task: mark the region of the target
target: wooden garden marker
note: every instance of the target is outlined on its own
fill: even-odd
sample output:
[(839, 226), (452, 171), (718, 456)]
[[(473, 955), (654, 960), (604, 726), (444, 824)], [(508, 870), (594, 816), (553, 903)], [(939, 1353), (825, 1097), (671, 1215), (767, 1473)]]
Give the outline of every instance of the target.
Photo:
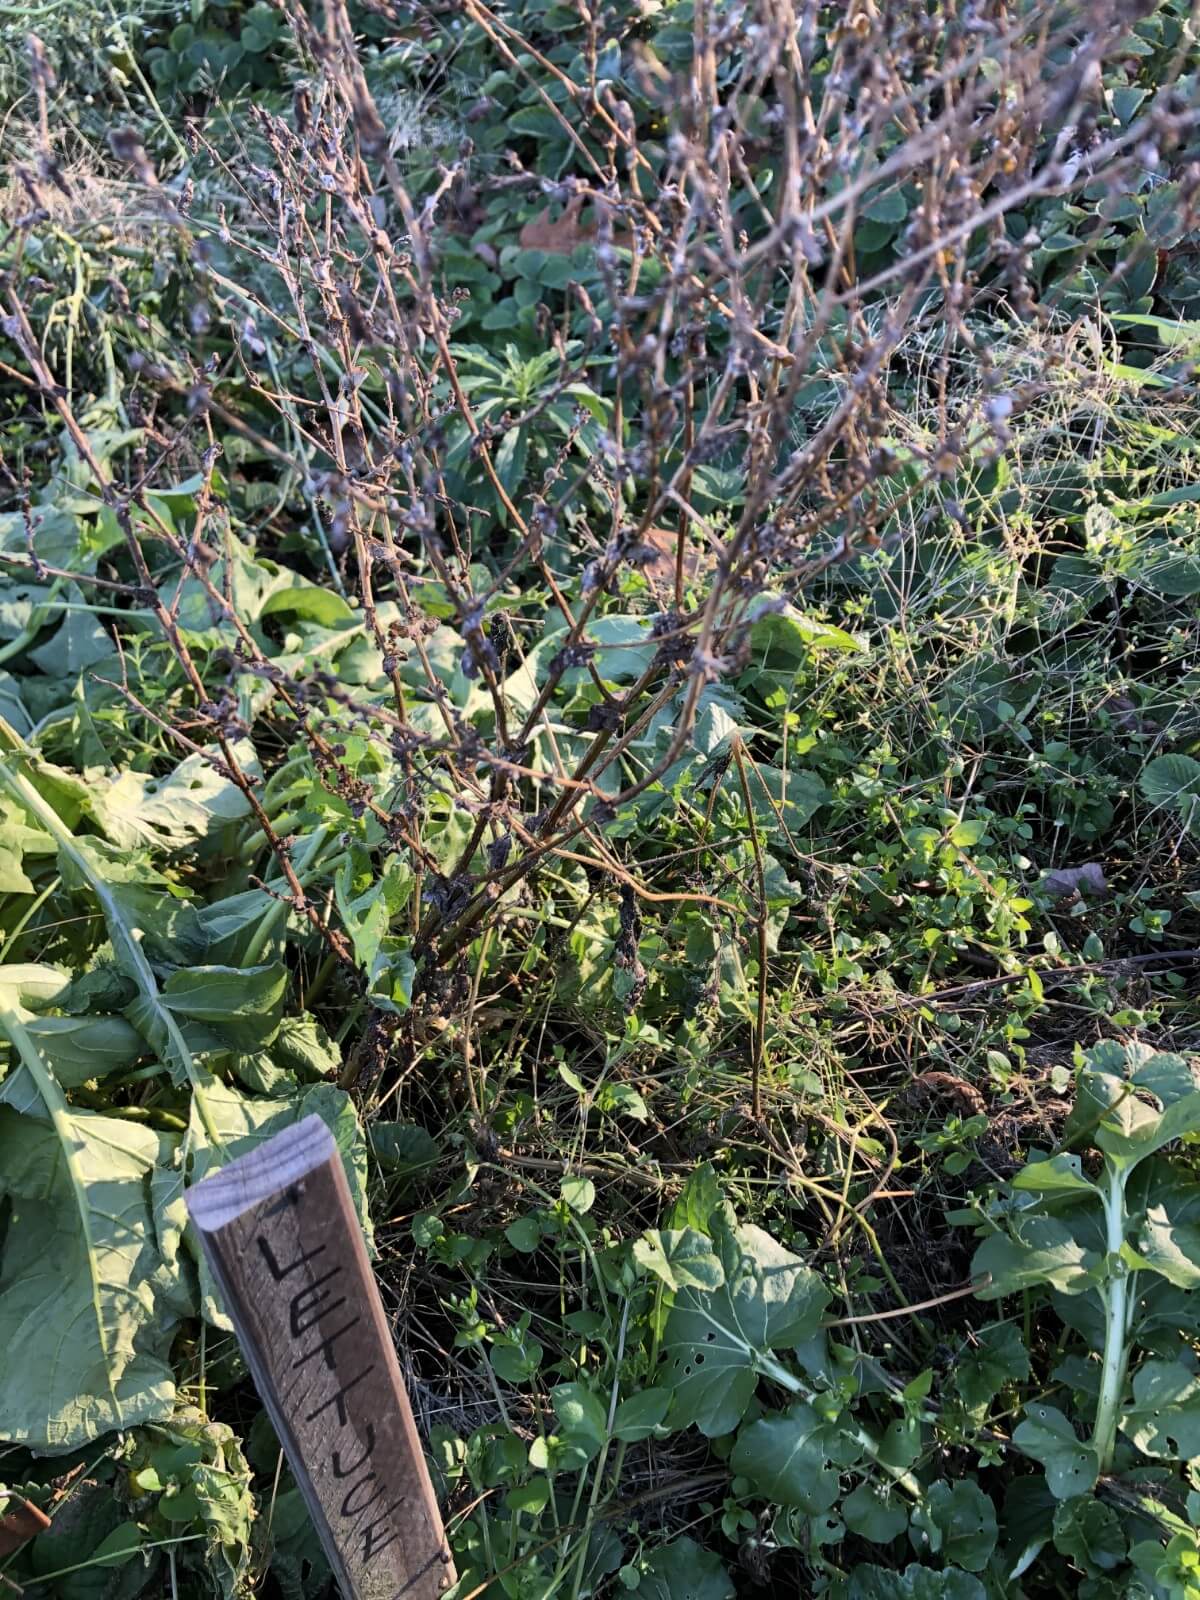
[(454, 1581), (455, 1573), (392, 1341), (337, 1147), (323, 1120), (311, 1115), (187, 1191), (188, 1208), (256, 1383), (304, 1497), (345, 1600), (433, 1600)]

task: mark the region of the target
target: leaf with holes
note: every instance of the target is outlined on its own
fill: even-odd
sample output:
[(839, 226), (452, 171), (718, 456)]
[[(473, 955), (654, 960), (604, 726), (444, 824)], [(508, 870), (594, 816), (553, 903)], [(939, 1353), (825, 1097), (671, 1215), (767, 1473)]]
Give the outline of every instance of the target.
[(721, 1222), (716, 1226), (714, 1243), (726, 1277), (721, 1287), (710, 1292), (690, 1286), (677, 1294), (665, 1329), (663, 1382), (675, 1391), (669, 1421), (675, 1429), (694, 1424), (710, 1438), (731, 1431), (743, 1417), (761, 1373), (780, 1370), (770, 1352), (798, 1344), (816, 1331), (830, 1295), (818, 1275), (764, 1231), (751, 1225), (734, 1229)]
[(939, 1482), (931, 1485), (923, 1502), (912, 1514), (913, 1543), (968, 1571), (979, 1572), (985, 1568), (997, 1541), (998, 1529), (996, 1514), (992, 1501), (971, 1478), (952, 1483)]
[(729, 1462), (735, 1472), (748, 1478), (755, 1491), (774, 1503), (800, 1508), (810, 1516), (829, 1510), (837, 1499), (839, 1484), (838, 1471), (830, 1469), (824, 1422), (810, 1404), (801, 1401), (784, 1413), (760, 1417), (741, 1429)]
[(1048, 1485), (1055, 1497), (1065, 1500), (1090, 1491), (1096, 1480), (1099, 1466), (1095, 1450), (1081, 1443), (1067, 1417), (1056, 1408), (1041, 1404), (1026, 1407), (1026, 1419), (1013, 1431), (1013, 1442), (1023, 1453), (1044, 1465)]
[(1122, 1418), (1121, 1428), (1144, 1454), (1152, 1457), (1188, 1460), (1200, 1455), (1200, 1377), (1179, 1363), (1151, 1359), (1144, 1362), (1133, 1379), (1134, 1402)]

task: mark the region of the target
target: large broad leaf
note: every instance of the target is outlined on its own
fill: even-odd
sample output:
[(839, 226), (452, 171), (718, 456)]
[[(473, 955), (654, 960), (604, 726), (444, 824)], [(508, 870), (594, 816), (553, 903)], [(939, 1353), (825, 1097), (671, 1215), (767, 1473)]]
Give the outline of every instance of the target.
[(636, 1591), (640, 1600), (732, 1600), (735, 1590), (726, 1570), (716, 1555), (685, 1536), (653, 1550), (647, 1561)]
[(26, 858), (30, 856), (53, 854), (57, 848), (53, 839), (42, 830), (30, 826), (22, 808), (11, 798), (4, 796), (0, 798), (0, 893), (34, 893), (35, 887), (26, 870)]
[(1176, 1460), (1189, 1460), (1200, 1455), (1200, 1377), (1179, 1362), (1148, 1360), (1138, 1370), (1133, 1379), (1134, 1403), (1121, 1418), (1121, 1428), (1145, 1455)]
[(633, 1244), (633, 1255), (638, 1264), (653, 1274), (672, 1291), (693, 1288), (707, 1291), (719, 1288), (724, 1281), (724, 1269), (710, 1239), (695, 1228), (649, 1230)]
[(1096, 1481), (1099, 1465), (1096, 1452), (1079, 1440), (1069, 1420), (1056, 1408), (1039, 1403), (1026, 1408), (1026, 1419), (1013, 1431), (1013, 1442), (1023, 1453), (1044, 1465), (1048, 1486), (1057, 1499), (1069, 1499), (1088, 1492)]
[(1084, 1496), (1076, 1499), (1059, 1502), (1054, 1513), (1053, 1526), (1053, 1540), (1056, 1550), (1074, 1561), (1084, 1572), (1094, 1576), (1118, 1567), (1126, 1556), (1127, 1544), (1118, 1513), (1110, 1506), (1091, 1496)]
[(288, 975), (286, 969), (280, 962), (246, 968), (203, 966), (173, 972), (162, 987), (162, 1003), (177, 1017), (202, 1023), (235, 1048), (252, 1051), (267, 1046), (278, 1032)]
[(1200, 1083), (1188, 1062), (1176, 1054), (1106, 1040), (1087, 1052), (1087, 1067), (1080, 1075), (1075, 1103), (1063, 1134), (1066, 1143), (1094, 1143), (1123, 1167), (1133, 1167), (1173, 1140), (1200, 1127)]
[(847, 1600), (986, 1600), (986, 1592), (979, 1580), (960, 1570), (949, 1568), (940, 1571), (913, 1564), (900, 1571), (879, 1566), (862, 1564), (856, 1567), (851, 1577)]
[(1139, 786), (1146, 799), (1155, 806), (1169, 806), (1200, 795), (1200, 762), (1184, 754), (1172, 753), (1156, 757), (1145, 765), (1139, 779)]
[(782, 656), (801, 658), (811, 650), (832, 650), (840, 652), (863, 652), (866, 647), (863, 640), (834, 625), (809, 616), (786, 603), (780, 609), (768, 612), (753, 623), (751, 630), (751, 647), (757, 653), (777, 652)]
[(1007, 1385), (1028, 1379), (1031, 1369), (1029, 1355), (1018, 1329), (1011, 1321), (987, 1325), (973, 1332), (970, 1344), (959, 1352), (953, 1366), (954, 1381), (969, 1411), (980, 1416), (995, 1396)]
[(892, 1487), (869, 1479), (858, 1485), (841, 1503), (840, 1510), (843, 1522), (849, 1532), (874, 1543), (885, 1544), (904, 1532), (909, 1520), (908, 1508), (901, 1494)]
[[(747, 766), (746, 775), (757, 829), (771, 838), (773, 849), (802, 848), (804, 838), (802, 831), (814, 815), (830, 798), (830, 791), (820, 776), (803, 768), (783, 769), (763, 762)], [(722, 791), (743, 800), (740, 777), (736, 767), (729, 767), (722, 778)]]
[(927, 1549), (947, 1561), (973, 1572), (983, 1571), (997, 1542), (998, 1525), (993, 1502), (972, 1479), (963, 1479), (953, 1484), (939, 1482), (931, 1485), (922, 1504), (915, 1509), (912, 1518), (913, 1539), (918, 1549)]
[(762, 1230), (748, 1225), (734, 1229), (721, 1221), (714, 1240), (726, 1282), (713, 1292), (691, 1287), (678, 1292), (665, 1329), (663, 1382), (675, 1391), (669, 1425), (678, 1429), (694, 1423), (710, 1438), (731, 1431), (742, 1418), (761, 1373), (772, 1371), (771, 1351), (797, 1345), (816, 1331), (830, 1295), (819, 1276)]
[[(156, 1046), (178, 1082), (189, 1081), (193, 1092), (193, 1105), (212, 1132), (205, 1094), (207, 1076), (196, 1064), (173, 1014), (163, 1003), (156, 978), (142, 943), (148, 938), (147, 918), (140, 921), (130, 914), (130, 903), (110, 880), (120, 876), (120, 868), (98, 846), (98, 842), (77, 839), (29, 777), (6, 760), (0, 758), (0, 781), (53, 837), (57, 845), (60, 869), (65, 885), (86, 886), (101, 909), (119, 970), (135, 984), (155, 1025)], [(128, 880), (136, 874), (126, 863), (124, 887), (135, 893)], [(26, 759), (32, 762), (32, 752), (25, 750)]]
[(1048, 1159), (1029, 1162), (1011, 1181), (1014, 1189), (1048, 1193), (1065, 1192), (1098, 1194), (1097, 1187), (1083, 1176), (1079, 1157), (1063, 1154)]
[(144, 1039), (123, 1017), (106, 1015), (31, 1017), (27, 1024), (27, 1030), (61, 1086), (69, 1089), (118, 1071), (126, 1070), (148, 1053)]
[(6, 1010), (1, 1021), (42, 1093), (43, 1114), (35, 1117), (0, 1106), (0, 1196), (11, 1205), (0, 1271), (0, 1346), (4, 1351), (4, 1434), (38, 1451), (70, 1451), (103, 1433), (171, 1415), (175, 1387), (168, 1358), (175, 1318), (164, 1295), (163, 1264), (156, 1244), (149, 1203), (149, 1176), (171, 1150), (167, 1138), (135, 1123), (68, 1108), (16, 1013)]
[(1140, 1266), (1157, 1272), (1177, 1288), (1190, 1291), (1200, 1287), (1200, 1186), (1181, 1184), (1171, 1173), (1165, 1186), (1156, 1184), (1148, 1200), (1135, 1246)]
[(993, 1299), (1026, 1288), (1049, 1284), (1067, 1294), (1079, 1294), (1097, 1286), (1093, 1273), (1100, 1260), (1099, 1253), (1088, 1249), (1075, 1235), (1068, 1223), (1056, 1217), (1035, 1215), (1012, 1222), (1012, 1234), (997, 1233), (984, 1241), (976, 1252), (972, 1266), (973, 1276), (991, 1280), (979, 1292), (980, 1298)]
[[(47, 642), (30, 652), (29, 659), (41, 672), (52, 678), (73, 678), (114, 654), (116, 648), (110, 635), (102, 625), (98, 616), (91, 611), (83, 593), (78, 586), (71, 584), (66, 587), (66, 599), (73, 609), (67, 611), (58, 629)], [(56, 606), (48, 608), (47, 622), (60, 613)]]
[[(201, 751), (187, 757), (170, 773), (161, 777), (128, 769), (92, 790), (91, 813), (108, 838), (122, 848), (177, 849), (205, 838), (214, 829), (246, 817), (251, 809), (241, 788)], [(241, 741), (233, 750), (241, 765), (252, 776), (258, 773), (258, 764), (249, 741)]]
[(838, 1471), (831, 1469), (825, 1422), (807, 1402), (799, 1402), (784, 1413), (761, 1417), (741, 1429), (729, 1462), (735, 1472), (748, 1478), (755, 1491), (774, 1503), (799, 1508), (812, 1517), (830, 1509), (840, 1492)]

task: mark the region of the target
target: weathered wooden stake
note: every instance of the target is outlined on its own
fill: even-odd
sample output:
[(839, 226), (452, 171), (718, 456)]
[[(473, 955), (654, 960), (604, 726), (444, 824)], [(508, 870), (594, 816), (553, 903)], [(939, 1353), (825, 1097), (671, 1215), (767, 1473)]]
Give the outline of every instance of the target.
[(416, 1428), (337, 1146), (322, 1119), (311, 1115), (187, 1191), (188, 1208), (262, 1398), (307, 1502), (344, 1600), (435, 1600), (456, 1578)]

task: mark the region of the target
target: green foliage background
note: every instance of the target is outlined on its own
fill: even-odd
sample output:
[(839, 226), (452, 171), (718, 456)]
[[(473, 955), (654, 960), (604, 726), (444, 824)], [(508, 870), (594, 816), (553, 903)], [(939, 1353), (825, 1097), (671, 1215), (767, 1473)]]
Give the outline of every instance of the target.
[[(467, 1600), (625, 1594), (679, 1600), (801, 1589), (844, 1600), (1200, 1598), (1200, 1374), (1193, 1293), (1200, 1282), (1196, 966), (1200, 934), (1200, 516), (1196, 384), (1200, 345), (1200, 236), (1187, 205), (1197, 138), (1118, 193), (1071, 192), (1004, 218), (1012, 241), (1032, 236), (1030, 313), (998, 303), (974, 331), (1019, 366), (1059, 340), (1050, 377), (1007, 424), (1003, 450), (966, 451), (938, 483), (919, 458), (937, 432), (934, 337), (915, 333), (887, 393), (896, 420), (880, 540), (753, 620), (742, 657), (704, 690), (693, 737), (666, 773), (599, 829), (615, 871), (564, 855), (503, 901), (442, 994), (422, 989), (412, 951), (416, 909), (448, 885), (474, 824), (448, 792), (426, 805), (421, 842), (437, 869), (420, 882), (389, 824), (407, 820), (405, 753), (366, 736), (338, 686), (386, 707), (394, 665), (415, 728), (435, 738), (440, 718), (411, 632), (384, 662), (312, 474), (302, 412), (268, 405), (263, 382), (312, 401), (313, 355), (273, 306), (279, 275), (231, 185), (230, 165), (267, 159), (252, 107), (287, 108), (315, 76), (310, 41), (265, 3), (123, 16), (63, 12), (44, 30), (72, 202), (7, 232), (3, 267), (82, 426), (77, 437), (21, 377), (30, 349), (13, 313), (0, 332), (0, 439), (6, 468), (0, 594), (0, 1320), (3, 1489), (52, 1513), (51, 1526), (0, 1562), (25, 1593), (88, 1600), (261, 1593), (314, 1600), (329, 1584), (312, 1531), (186, 1225), (183, 1188), (303, 1114), (320, 1113), (337, 1136), (409, 1370)], [(366, 75), (414, 194), (427, 195), (467, 138), (472, 162), (436, 254), (461, 381), (480, 420), (506, 424), (492, 483), (445, 393), (444, 493), (507, 532), (505, 498), (533, 492), (563, 458), (595, 467), (618, 402), (574, 285), (606, 326), (614, 307), (594, 244), (553, 251), (520, 243), (576, 169), (562, 85), (528, 53), (510, 61), (468, 14), (356, 15)], [(654, 575), (630, 565), (588, 629), (596, 651), (556, 681), (532, 761), (579, 761), (591, 717), (656, 661)], [(695, 50), (691, 3), (608, 14), (595, 68), (629, 99), (651, 164), (671, 138), (644, 61), (680, 72)], [(509, 583), (493, 549), (479, 579), (508, 705), (535, 706), (564, 640), (545, 586)], [(1197, 37), (1187, 6), (1168, 0), (1141, 12), (1102, 81), (1104, 131), (1131, 127)], [(492, 715), (446, 586), (427, 565), (412, 597), (452, 717), (485, 737)], [(105, 150), (117, 120), (131, 119), (173, 198), (206, 237), (209, 305), (181, 236)], [(902, 261), (916, 192), (873, 194), (853, 231), (861, 280)], [(564, 74), (591, 48), (579, 10), (527, 0), (504, 21)], [(164, 419), (183, 416), (205, 362), (225, 369), (215, 434), (148, 473)], [(592, 501), (562, 496), (547, 568), (574, 600), (584, 593)], [(793, 443), (811, 436), (838, 401), (840, 325), (797, 392)], [(720, 527), (748, 492), (736, 452), (697, 466), (693, 499)], [(306, 681), (332, 758), (316, 762), (282, 707), (287, 682)], [(133, 515), (148, 571), (134, 575), (105, 486), (143, 480)], [(628, 766), (647, 769), (670, 745), (673, 701), (640, 726)], [(951, 401), (985, 404), (973, 364), (955, 358)], [(255, 811), (213, 742), (216, 725), (257, 787)], [(579, 371), (561, 390), (546, 307)], [(204, 522), (202, 576), (170, 554)], [(761, 1048), (764, 1117), (751, 1116), (750, 1053)], [(499, 184), (510, 148), (540, 184)], [(305, 904), (282, 874), (267, 832), (284, 839)], [(178, 641), (209, 698), (202, 714)]]

